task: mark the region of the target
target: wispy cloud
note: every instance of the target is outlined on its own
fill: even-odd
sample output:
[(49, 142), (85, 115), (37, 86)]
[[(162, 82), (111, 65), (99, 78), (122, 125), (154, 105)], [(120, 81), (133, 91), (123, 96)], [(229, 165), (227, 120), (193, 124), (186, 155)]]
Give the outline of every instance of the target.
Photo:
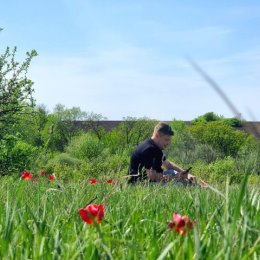
[[(82, 57), (41, 57), (34, 64), (31, 71), (31, 77), (35, 81), (36, 97), (39, 103), (44, 103), (51, 109), (56, 103), (62, 103), (68, 106), (80, 106), (83, 110), (101, 113), (110, 119), (120, 119), (125, 116), (146, 116), (163, 120), (175, 118), (184, 119), (191, 119), (208, 111), (213, 111), (217, 113), (232, 116), (224, 104), (207, 85), (192, 69), (184, 59), (177, 58), (173, 63), (171, 58), (154, 59), (153, 51), (136, 48), (127, 48), (125, 49), (106, 50), (102, 52)], [(258, 86), (259, 77), (256, 73), (258, 68), (258, 60), (253, 58), (260, 50), (256, 50), (236, 54), (229, 57), (219, 59), (198, 61), (224, 89), (238, 107), (245, 113), (246, 107), (251, 107), (256, 117), (260, 118)], [(244, 64), (246, 61), (252, 70), (250, 75), (243, 74), (241, 66), (236, 68), (235, 63)], [(167, 74), (163, 68), (160, 74), (160, 67), (165, 68), (166, 64), (170, 67)], [(250, 84), (246, 84), (249, 75), (251, 79)]]

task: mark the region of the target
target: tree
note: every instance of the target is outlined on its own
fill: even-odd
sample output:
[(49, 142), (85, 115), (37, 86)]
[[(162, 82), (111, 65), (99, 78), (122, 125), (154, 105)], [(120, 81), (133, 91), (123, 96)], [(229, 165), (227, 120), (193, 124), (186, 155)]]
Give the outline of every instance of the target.
[(192, 120), (192, 124), (195, 125), (199, 124), (203, 124), (214, 121), (219, 121), (223, 117), (219, 116), (213, 112), (208, 112), (203, 115), (199, 116), (196, 118)]
[(89, 114), (83, 111), (78, 107), (66, 108), (65, 105), (59, 104), (57, 104), (53, 110), (53, 114), (55, 118), (55, 127), (56, 131), (62, 132), (64, 134), (60, 136), (64, 136), (67, 141), (64, 143), (66, 143), (70, 142), (73, 136), (77, 134), (77, 133), (81, 130), (74, 126), (76, 121), (87, 120)]
[(34, 50), (26, 53), (26, 59), (21, 63), (17, 62), (15, 59), (17, 48), (15, 47), (11, 52), (9, 47), (7, 47), (5, 53), (0, 56), (0, 139), (7, 133), (9, 127), (15, 123), (19, 121), (21, 115), (29, 113), (26, 108), (34, 106), (34, 100), (32, 96), (33, 91), (33, 82), (27, 78), (27, 74), (31, 61), (38, 53)]
[(66, 108), (65, 105), (61, 104), (57, 104), (54, 108), (53, 112), (58, 119), (65, 122), (68, 121), (70, 122), (80, 120), (86, 120), (86, 119), (88, 115), (86, 112), (82, 111), (81, 110), (79, 107)]
[(214, 121), (206, 124), (205, 125), (201, 124), (195, 125), (190, 127), (190, 130), (193, 136), (200, 142), (211, 146), (219, 151), (226, 156), (236, 156), (240, 148), (245, 144), (247, 136), (244, 132), (237, 130), (233, 129), (232, 127), (227, 125), (221, 121)]
[(227, 125), (234, 127), (238, 127), (243, 125), (243, 123), (240, 118), (235, 117), (231, 118), (224, 118), (224, 116), (220, 115), (220, 116), (216, 114), (213, 112), (208, 112), (203, 115), (199, 116), (191, 121), (192, 123), (192, 125), (205, 124), (209, 122), (218, 121), (220, 121), (226, 124)]
[(120, 123), (120, 125), (107, 134), (105, 140), (104, 138), (105, 146), (107, 147), (114, 152), (123, 150), (126, 148), (131, 148), (134, 146), (138, 145), (139, 143), (147, 138), (151, 137), (155, 125), (156, 125), (157, 121), (145, 117), (141, 118), (129, 117), (125, 117), (127, 118), (123, 118), (124, 121)]
[[(82, 125), (85, 125), (85, 128), (94, 134), (98, 139), (100, 141), (105, 131), (103, 127), (101, 126), (100, 121), (106, 119), (101, 114), (89, 113), (83, 111), (78, 107), (67, 108), (61, 104), (57, 104), (54, 109), (52, 114), (48, 115), (48, 119), (46, 124), (44, 130), (42, 131), (43, 137), (46, 147), (53, 151), (64, 151), (65, 147), (69, 144), (74, 136), (82, 132)], [(78, 121), (80, 121), (81, 127), (78, 127)]]
[[(12, 128), (9, 128), (9, 133), (14, 135), (18, 135), (23, 141), (34, 146), (43, 146), (44, 144), (42, 136), (42, 131), (44, 128), (47, 122), (47, 118), (48, 114), (46, 107), (43, 105), (39, 105), (41, 106), (36, 106), (32, 108), (31, 107), (24, 109), (25, 114), (20, 116), (20, 120), (16, 123), (14, 124)], [(27, 115), (30, 114), (30, 116)]]
[(119, 133), (120, 131), (125, 144), (129, 146), (130, 145), (137, 145), (142, 141), (152, 135), (154, 127), (157, 122), (156, 120), (152, 120), (148, 118), (144, 117), (140, 118), (130, 117), (124, 117), (122, 122), (119, 126)]
[(84, 123), (87, 127), (88, 131), (89, 130), (96, 135), (100, 142), (105, 133), (105, 128), (101, 125), (101, 121), (104, 120), (108, 119), (101, 114), (98, 114), (91, 112), (89, 113), (88, 113)]

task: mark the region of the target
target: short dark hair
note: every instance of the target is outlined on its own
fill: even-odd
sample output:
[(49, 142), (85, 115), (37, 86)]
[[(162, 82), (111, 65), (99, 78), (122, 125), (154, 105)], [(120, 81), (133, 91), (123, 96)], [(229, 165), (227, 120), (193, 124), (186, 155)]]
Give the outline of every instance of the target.
[(174, 131), (172, 129), (170, 125), (164, 122), (160, 122), (155, 126), (154, 131), (161, 133), (161, 134), (173, 136), (174, 135)]

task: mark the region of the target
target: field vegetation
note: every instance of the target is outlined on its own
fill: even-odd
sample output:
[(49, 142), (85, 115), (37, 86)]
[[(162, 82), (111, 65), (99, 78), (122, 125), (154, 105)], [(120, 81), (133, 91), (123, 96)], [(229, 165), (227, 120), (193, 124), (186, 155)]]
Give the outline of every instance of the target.
[[(102, 115), (83, 111), (77, 107), (67, 108), (59, 103), (51, 113), (42, 105), (37, 105), (32, 96), (34, 84), (26, 76), (31, 61), (37, 53), (33, 51), (27, 54), (25, 61), (21, 63), (15, 61), (16, 49), (12, 51), (8, 48), (0, 58), (0, 259), (6, 260), (88, 259), (232, 259), (260, 259), (260, 215), (259, 211), (260, 157), (260, 143), (255, 137), (233, 128), (244, 123), (235, 118), (228, 119), (210, 112), (196, 118), (188, 125), (181, 121), (172, 120), (171, 124), (175, 132), (171, 145), (165, 152), (168, 159), (185, 168), (192, 166), (192, 173), (207, 183), (207, 188), (177, 186), (170, 182), (166, 185), (146, 183), (135, 185), (127, 185), (127, 176), (130, 155), (137, 144), (150, 137), (157, 120), (146, 118), (126, 117), (118, 127), (106, 132), (99, 122), (106, 119)], [(77, 120), (84, 121), (88, 131), (74, 126)]]

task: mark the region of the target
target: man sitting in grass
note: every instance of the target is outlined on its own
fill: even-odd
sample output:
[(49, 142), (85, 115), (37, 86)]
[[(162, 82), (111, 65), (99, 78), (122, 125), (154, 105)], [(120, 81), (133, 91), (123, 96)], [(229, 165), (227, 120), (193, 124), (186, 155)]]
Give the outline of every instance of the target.
[(192, 184), (196, 184), (196, 178), (192, 175), (186, 172), (180, 167), (173, 163), (167, 160), (162, 150), (163, 150), (170, 144), (172, 136), (175, 134), (172, 129), (167, 123), (161, 122), (155, 126), (154, 131), (152, 137), (139, 144), (132, 154), (130, 162), (129, 173), (131, 176), (128, 183), (133, 183), (147, 179), (152, 182), (164, 182), (172, 180), (182, 183), (185, 185)]

